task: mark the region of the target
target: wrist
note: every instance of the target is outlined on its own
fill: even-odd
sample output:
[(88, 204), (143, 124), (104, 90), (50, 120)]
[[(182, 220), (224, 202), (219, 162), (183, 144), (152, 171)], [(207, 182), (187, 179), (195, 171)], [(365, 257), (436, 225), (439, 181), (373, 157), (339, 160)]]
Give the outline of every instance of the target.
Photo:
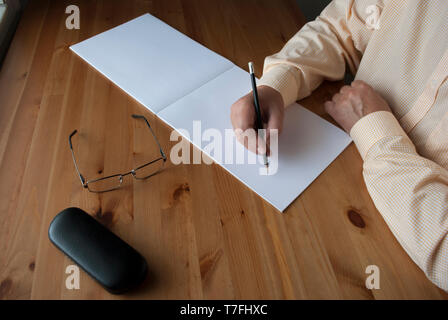
[(357, 121), (350, 130), (350, 135), (355, 143), (363, 159), (365, 160), (370, 148), (383, 138), (391, 136), (402, 136), (409, 139), (397, 120), (391, 112), (387, 111), (377, 111), (368, 114)]
[(264, 72), (259, 82), (259, 86), (265, 86), (269, 87), (273, 89), (281, 95), (282, 99), (282, 106), (288, 106), (293, 103), (297, 100), (298, 87), (297, 78), (294, 74), (293, 67), (286, 65), (278, 65)]
[(267, 100), (272, 102), (272, 105), (280, 106), (280, 107), (284, 108), (285, 105), (281, 93), (277, 90), (276, 89), (266, 85), (261, 85), (256, 87), (259, 93), (260, 94), (267, 98)]

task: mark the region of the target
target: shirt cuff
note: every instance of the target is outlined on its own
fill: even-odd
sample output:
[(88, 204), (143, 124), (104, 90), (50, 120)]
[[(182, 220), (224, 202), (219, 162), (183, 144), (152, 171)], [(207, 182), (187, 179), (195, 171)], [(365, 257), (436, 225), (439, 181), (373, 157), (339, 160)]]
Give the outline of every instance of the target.
[(372, 146), (385, 137), (396, 136), (402, 136), (409, 139), (397, 120), (391, 112), (385, 111), (377, 111), (369, 114), (357, 121), (350, 131), (350, 135), (355, 143), (364, 161)]
[(286, 65), (277, 65), (265, 71), (258, 84), (261, 85), (265, 85), (273, 88), (279, 92), (282, 96), (285, 107), (293, 103), (297, 100), (298, 88), (297, 78), (294, 74), (295, 70), (292, 70), (294, 67)]

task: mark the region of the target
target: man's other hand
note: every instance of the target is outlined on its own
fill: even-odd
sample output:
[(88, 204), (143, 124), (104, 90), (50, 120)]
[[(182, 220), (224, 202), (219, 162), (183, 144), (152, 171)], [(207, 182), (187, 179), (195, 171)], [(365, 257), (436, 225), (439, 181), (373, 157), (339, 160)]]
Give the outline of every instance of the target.
[[(251, 151), (260, 154), (265, 154), (264, 142), (260, 141), (257, 134), (257, 146), (248, 143), (248, 139), (240, 132), (249, 129), (255, 129), (256, 125), (256, 115), (254, 105), (253, 93), (251, 92), (235, 102), (231, 107), (231, 121), (238, 141)], [(270, 129), (277, 129), (280, 135), (283, 126), (284, 112), (284, 105), (282, 96), (278, 91), (268, 86), (261, 85), (257, 87), (263, 125), (266, 130), (266, 141), (267, 151), (269, 155)]]
[(345, 86), (341, 88), (340, 92), (334, 95), (331, 101), (327, 101), (325, 104), (325, 111), (338, 123), (342, 126), (345, 131), (349, 133), (354, 124), (363, 117), (371, 113), (379, 111), (387, 111), (392, 112), (388, 104), (374, 89), (364, 82), (359, 80), (352, 82), (351, 86)]

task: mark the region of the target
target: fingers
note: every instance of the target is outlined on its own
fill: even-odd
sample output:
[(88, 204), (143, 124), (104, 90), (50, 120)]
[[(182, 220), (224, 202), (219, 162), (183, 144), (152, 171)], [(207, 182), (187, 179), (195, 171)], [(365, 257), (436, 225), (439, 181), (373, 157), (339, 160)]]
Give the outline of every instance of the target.
[(248, 94), (235, 102), (231, 107), (231, 121), (235, 134), (237, 141), (247, 148), (249, 148), (251, 152), (256, 152), (256, 146), (251, 146), (254, 144), (250, 144), (244, 133), (250, 128), (253, 128), (254, 122), (255, 124), (254, 114), (251, 114), (251, 110), (254, 109), (249, 107), (252, 102), (252, 97)]
[(237, 129), (246, 130), (254, 127), (255, 121), (255, 114), (253, 106), (253, 99), (250, 95), (246, 95), (234, 103), (231, 107), (231, 119), (232, 125), (235, 130)]
[(348, 85), (344, 86), (340, 89), (340, 93), (343, 94), (347, 94), (353, 90), (354, 89), (350, 86), (346, 86)]
[(259, 154), (266, 154), (270, 155), (270, 139), (272, 130), (277, 130), (277, 132), (280, 132), (282, 128), (282, 121), (276, 117), (271, 117), (269, 122), (265, 127), (263, 132), (250, 128), (245, 130), (239, 129), (234, 130), (237, 141), (243, 145), (244, 147), (252, 152)]
[(335, 102), (331, 101), (327, 101), (327, 103), (326, 101), (324, 105), (325, 111), (329, 114), (331, 114), (334, 109), (336, 105)]
[(339, 93), (335, 94), (332, 98), (332, 101), (336, 103), (338, 103), (342, 101), (343, 97), (343, 95)]
[(237, 141), (250, 151), (257, 154), (264, 154), (265, 150), (266, 150), (264, 146), (265, 144), (261, 137), (259, 136), (253, 128), (251, 128), (244, 130), (238, 129), (234, 130)]
[(247, 149), (254, 153), (262, 155), (263, 154), (270, 154), (270, 150), (269, 148), (268, 141), (270, 138), (270, 130), (268, 129), (264, 130), (265, 134), (258, 134), (259, 132), (252, 129), (248, 129), (244, 131), (240, 129), (235, 130), (235, 134), (237, 141), (243, 145)]
[(356, 80), (351, 83), (351, 86), (354, 88), (362, 89), (369, 88), (371, 87), (366, 83), (364, 81), (358, 80)]
[(284, 110), (282, 96), (273, 89), (268, 87), (263, 86), (258, 89), (261, 108), (261, 114), (264, 128), (266, 129), (265, 134), (261, 136), (254, 130), (256, 127), (256, 113), (254, 107), (253, 95), (250, 93), (240, 99), (231, 106), (231, 120), (237, 140), (241, 144), (250, 151), (260, 154), (269, 153), (270, 131), (276, 129), (281, 132), (283, 125)]
[(280, 134), (283, 128), (283, 109), (281, 110), (277, 110), (271, 113), (267, 123), (267, 129), (277, 129)]
[(326, 111), (330, 110), (336, 106), (342, 103), (348, 99), (351, 99), (356, 98), (358, 92), (359, 94), (359, 89), (364, 89), (368, 87), (368, 86), (365, 82), (358, 80), (354, 81), (353, 81), (351, 85), (346, 85), (341, 88), (340, 91), (333, 96), (331, 101), (327, 101), (325, 104)]
[(335, 94), (332, 99), (335, 103), (336, 102), (340, 101), (343, 96), (353, 94), (356, 90), (357, 89), (362, 89), (369, 88), (369, 85), (363, 81), (359, 80), (358, 80), (351, 82), (351, 85), (346, 85), (341, 88), (339, 92), (340, 93)]

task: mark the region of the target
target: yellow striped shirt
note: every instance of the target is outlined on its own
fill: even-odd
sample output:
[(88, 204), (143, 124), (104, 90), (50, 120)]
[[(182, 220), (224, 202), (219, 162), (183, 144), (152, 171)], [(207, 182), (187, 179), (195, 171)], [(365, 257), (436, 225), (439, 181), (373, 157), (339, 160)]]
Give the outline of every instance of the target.
[(448, 70), (448, 2), (431, 0), (381, 0), (333, 0), (316, 20), (308, 23), (277, 53), (266, 58), (263, 76), (260, 83), (277, 89), (281, 94), (286, 105), (307, 96), (325, 80), (342, 80), (347, 66), (356, 75), (356, 79), (365, 81), (387, 100), (394, 114), (382, 111), (367, 115), (356, 123), (350, 133), (364, 161), (363, 176), (369, 192), (377, 208), (402, 246), (415, 262), (436, 285), (448, 292)]

